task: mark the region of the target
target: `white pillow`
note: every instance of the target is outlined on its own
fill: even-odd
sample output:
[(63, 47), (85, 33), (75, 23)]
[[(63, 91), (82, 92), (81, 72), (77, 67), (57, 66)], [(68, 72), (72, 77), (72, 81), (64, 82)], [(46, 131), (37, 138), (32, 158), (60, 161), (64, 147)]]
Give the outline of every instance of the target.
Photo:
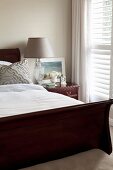
[(17, 84), (22, 83), (27, 84), (32, 83), (32, 81), (30, 77), (29, 69), (28, 65), (28, 61), (24, 59), (25, 60), (15, 63), (11, 64), (7, 66), (8, 65), (1, 65), (0, 70), (0, 85), (13, 84)]
[(5, 61), (0, 61), (0, 65), (9, 65), (13, 63)]

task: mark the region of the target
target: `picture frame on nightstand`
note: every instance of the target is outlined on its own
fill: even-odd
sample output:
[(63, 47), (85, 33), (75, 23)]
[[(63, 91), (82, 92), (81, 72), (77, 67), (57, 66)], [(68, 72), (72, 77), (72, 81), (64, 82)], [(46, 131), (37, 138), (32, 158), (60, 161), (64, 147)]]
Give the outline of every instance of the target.
[(44, 71), (44, 75), (41, 84), (44, 84), (55, 83), (57, 83), (55, 84), (60, 83), (60, 78), (58, 78), (62, 75), (65, 76), (65, 59), (61, 57), (57, 58), (43, 58), (39, 59), (39, 63), (40, 61), (42, 68), (43, 66)]

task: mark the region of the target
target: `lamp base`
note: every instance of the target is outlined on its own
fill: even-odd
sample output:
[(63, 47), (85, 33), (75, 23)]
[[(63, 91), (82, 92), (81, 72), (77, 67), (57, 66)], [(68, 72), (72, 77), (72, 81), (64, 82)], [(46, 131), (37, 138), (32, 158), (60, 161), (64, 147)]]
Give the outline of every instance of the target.
[(36, 81), (40, 84), (43, 84), (41, 83), (44, 77), (44, 66), (43, 68), (40, 61), (38, 61), (36, 62), (35, 71), (35, 77)]

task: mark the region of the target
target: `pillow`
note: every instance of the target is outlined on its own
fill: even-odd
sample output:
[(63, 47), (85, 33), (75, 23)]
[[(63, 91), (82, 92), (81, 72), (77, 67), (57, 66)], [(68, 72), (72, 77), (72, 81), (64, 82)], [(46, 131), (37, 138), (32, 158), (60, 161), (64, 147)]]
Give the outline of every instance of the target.
[(0, 61), (0, 65), (9, 65), (13, 63), (5, 61)]
[(31, 78), (30, 80), (30, 75), (29, 71), (28, 62), (25, 58), (24, 60), (16, 63), (14, 63), (8, 66), (6, 65), (2, 65), (0, 68), (0, 85), (13, 84), (17, 84), (22, 83), (27, 84), (32, 83)]

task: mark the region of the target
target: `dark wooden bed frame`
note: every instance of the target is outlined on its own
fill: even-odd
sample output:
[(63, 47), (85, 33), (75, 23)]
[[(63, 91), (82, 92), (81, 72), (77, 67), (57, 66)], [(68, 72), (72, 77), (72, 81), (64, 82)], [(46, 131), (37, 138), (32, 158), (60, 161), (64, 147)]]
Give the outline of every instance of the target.
[[(112, 148), (109, 127), (109, 111), (110, 107), (113, 102), (111, 99), (106, 101), (96, 102), (92, 103), (73, 106), (62, 108), (48, 110), (31, 113), (0, 118), (0, 169), (2, 170), (17, 169), (48, 161), (61, 158), (67, 156), (88, 150), (97, 148), (102, 150), (109, 154), (112, 152)], [(16, 50), (15, 51), (15, 57), (10, 55), (10, 60), (8, 60), (12, 62), (16, 60), (17, 62), (21, 57), (16, 57), (19, 52), (19, 49), (13, 49), (12, 51)], [(6, 51), (5, 58), (7, 61), (8, 51), (9, 51), (11, 55), (11, 49)], [(2, 57), (0, 49), (0, 61)]]

